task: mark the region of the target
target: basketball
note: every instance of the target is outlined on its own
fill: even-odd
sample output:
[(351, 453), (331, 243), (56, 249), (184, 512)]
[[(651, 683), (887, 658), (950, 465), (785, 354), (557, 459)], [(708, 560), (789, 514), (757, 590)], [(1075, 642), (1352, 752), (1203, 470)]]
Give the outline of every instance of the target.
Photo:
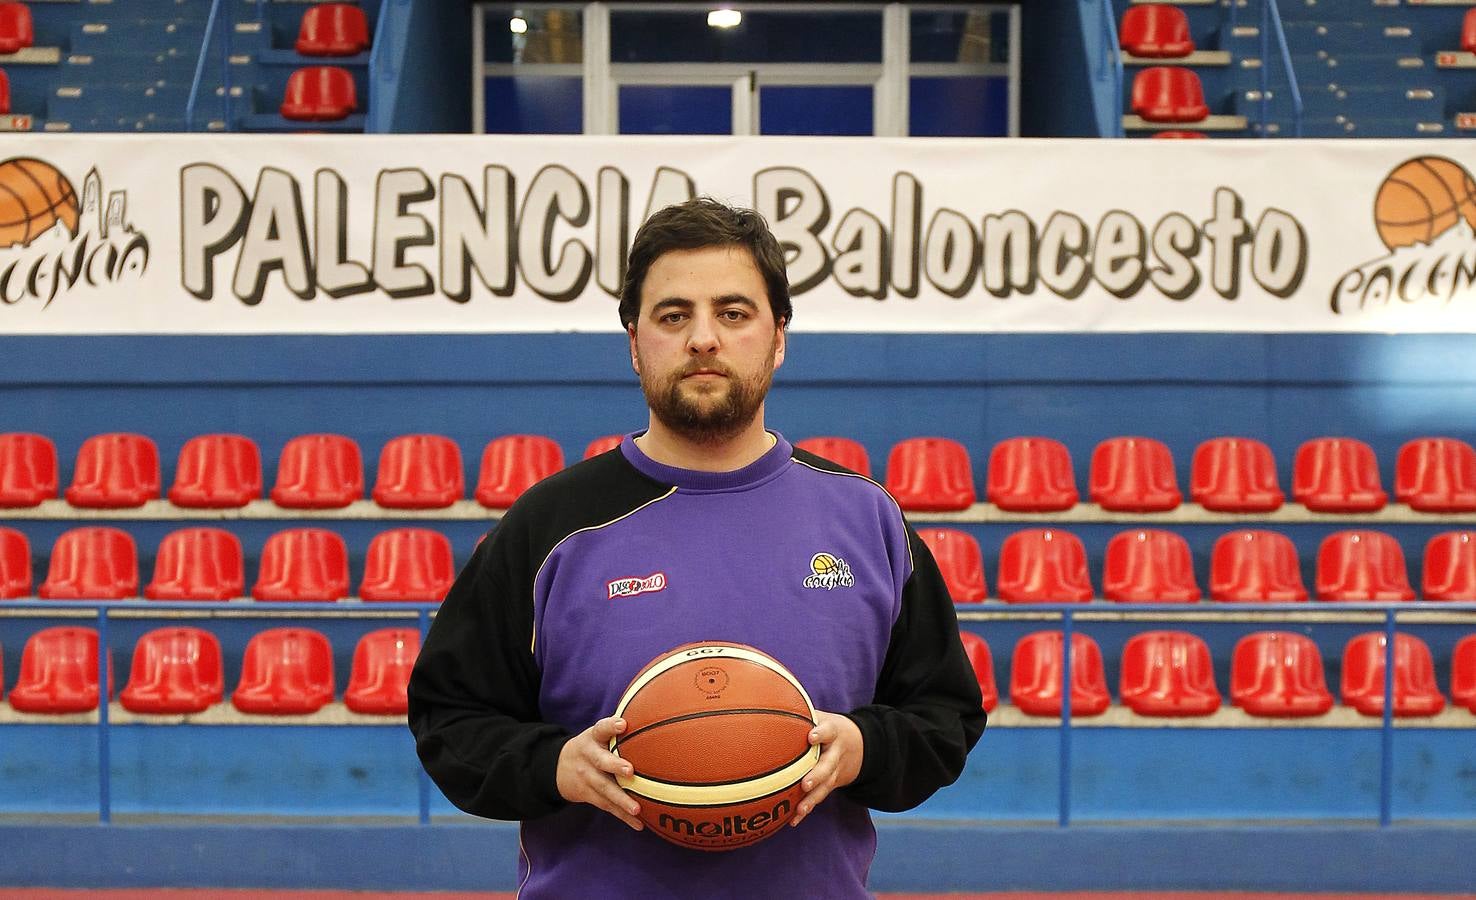
[(633, 678), (613, 714), (626, 720), (626, 731), (611, 741), (611, 751), (629, 761), (636, 772), (618, 781), (641, 805), (640, 817), (650, 831), (680, 846), (707, 851), (725, 851), (751, 845), (775, 834), (794, 814), (804, 792), (799, 782), (818, 760), (820, 748), (808, 743), (808, 734), (815, 725), (814, 709), (802, 685), (781, 663), (756, 648), (736, 643), (709, 642), (682, 645), (654, 659)]
[(812, 572), (817, 575), (825, 575), (836, 569), (838, 565), (836, 558), (832, 555), (828, 553), (819, 553), (812, 557), (811, 564)]
[(1380, 237), (1390, 250), (1419, 243), (1427, 244), (1454, 226), (1463, 218), (1476, 229), (1476, 183), (1465, 169), (1454, 161), (1442, 157), (1424, 156), (1409, 160), (1396, 167), (1386, 178), (1378, 190), (1375, 201), (1375, 222)]
[(60, 221), (75, 234), (78, 225), (79, 207), (76, 192), (66, 177), (50, 164), (35, 158), (17, 157), (0, 162), (0, 248), (26, 245)]

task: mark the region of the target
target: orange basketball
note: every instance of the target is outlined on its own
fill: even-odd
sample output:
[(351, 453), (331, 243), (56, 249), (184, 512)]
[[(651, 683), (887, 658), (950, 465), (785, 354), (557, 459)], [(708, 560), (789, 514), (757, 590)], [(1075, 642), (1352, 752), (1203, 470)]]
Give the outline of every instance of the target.
[(614, 713), (627, 721), (625, 732), (610, 743), (612, 751), (630, 762), (636, 774), (619, 782), (641, 805), (640, 817), (652, 832), (683, 847), (721, 852), (750, 845), (775, 834), (793, 815), (804, 794), (799, 782), (818, 760), (819, 748), (808, 743), (808, 734), (815, 724), (813, 706), (799, 681), (779, 662), (756, 648), (736, 643), (709, 642), (683, 645), (658, 657), (641, 670), (626, 689)]
[(1454, 226), (1463, 218), (1471, 227), (1476, 228), (1476, 182), (1462, 166), (1446, 157), (1426, 156), (1409, 160), (1396, 167), (1380, 186), (1375, 199), (1375, 221), (1380, 237), (1390, 250), (1419, 243), (1427, 244)]
[(18, 157), (0, 162), (0, 248), (25, 246), (60, 221), (75, 234), (78, 225), (79, 207), (76, 192), (66, 177), (50, 164), (36, 158)]

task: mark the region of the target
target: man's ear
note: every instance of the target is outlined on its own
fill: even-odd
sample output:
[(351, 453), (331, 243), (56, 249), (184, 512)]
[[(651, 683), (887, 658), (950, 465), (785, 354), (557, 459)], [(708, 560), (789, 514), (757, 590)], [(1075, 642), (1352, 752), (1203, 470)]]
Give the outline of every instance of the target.
[(632, 369), (639, 377), (640, 369), (638, 353), (636, 341), (636, 325), (633, 323), (626, 326), (629, 343)]
[(784, 360), (787, 341), (787, 330), (784, 326), (787, 324), (785, 320), (780, 320), (776, 332), (774, 363), (773, 365), (775, 369), (779, 368), (782, 364)]

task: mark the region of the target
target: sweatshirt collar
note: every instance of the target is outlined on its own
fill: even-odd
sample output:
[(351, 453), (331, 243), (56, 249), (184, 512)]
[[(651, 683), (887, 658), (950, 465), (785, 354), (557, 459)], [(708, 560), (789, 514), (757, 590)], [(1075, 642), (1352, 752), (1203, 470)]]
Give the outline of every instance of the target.
[(620, 446), (622, 454), (640, 472), (661, 483), (670, 484), (683, 491), (709, 491), (716, 492), (741, 490), (753, 487), (779, 474), (790, 461), (792, 454), (792, 445), (779, 432), (769, 431), (776, 439), (775, 444), (755, 461), (737, 470), (722, 472), (697, 471), (662, 464), (648, 457), (635, 443), (635, 439), (646, 432), (640, 431), (625, 435)]

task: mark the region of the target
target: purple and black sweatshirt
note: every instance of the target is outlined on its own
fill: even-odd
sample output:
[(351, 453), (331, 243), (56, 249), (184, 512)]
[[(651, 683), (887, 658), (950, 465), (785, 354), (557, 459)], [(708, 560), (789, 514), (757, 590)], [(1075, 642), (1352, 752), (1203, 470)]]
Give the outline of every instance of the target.
[[(424, 767), (448, 798), (467, 813), (521, 821), (520, 897), (862, 897), (876, 842), (868, 807), (891, 812), (911, 808), (957, 778), (985, 723), (978, 686), (961, 646), (952, 604), (932, 557), (880, 485), (778, 439), (766, 455), (738, 471), (715, 473), (670, 468), (647, 458), (628, 436), (619, 448), (565, 470), (533, 487), (512, 507), (462, 571), (435, 619), (411, 678), (409, 720)], [(720, 854), (688, 850), (630, 828), (597, 808), (563, 801), (554, 782), (559, 752), (568, 739), (611, 713), (630, 678), (653, 657), (693, 640), (750, 643), (778, 659), (804, 684), (817, 709), (849, 715), (864, 736), (864, 758), (859, 778), (821, 803), (805, 822), (750, 847)]]

